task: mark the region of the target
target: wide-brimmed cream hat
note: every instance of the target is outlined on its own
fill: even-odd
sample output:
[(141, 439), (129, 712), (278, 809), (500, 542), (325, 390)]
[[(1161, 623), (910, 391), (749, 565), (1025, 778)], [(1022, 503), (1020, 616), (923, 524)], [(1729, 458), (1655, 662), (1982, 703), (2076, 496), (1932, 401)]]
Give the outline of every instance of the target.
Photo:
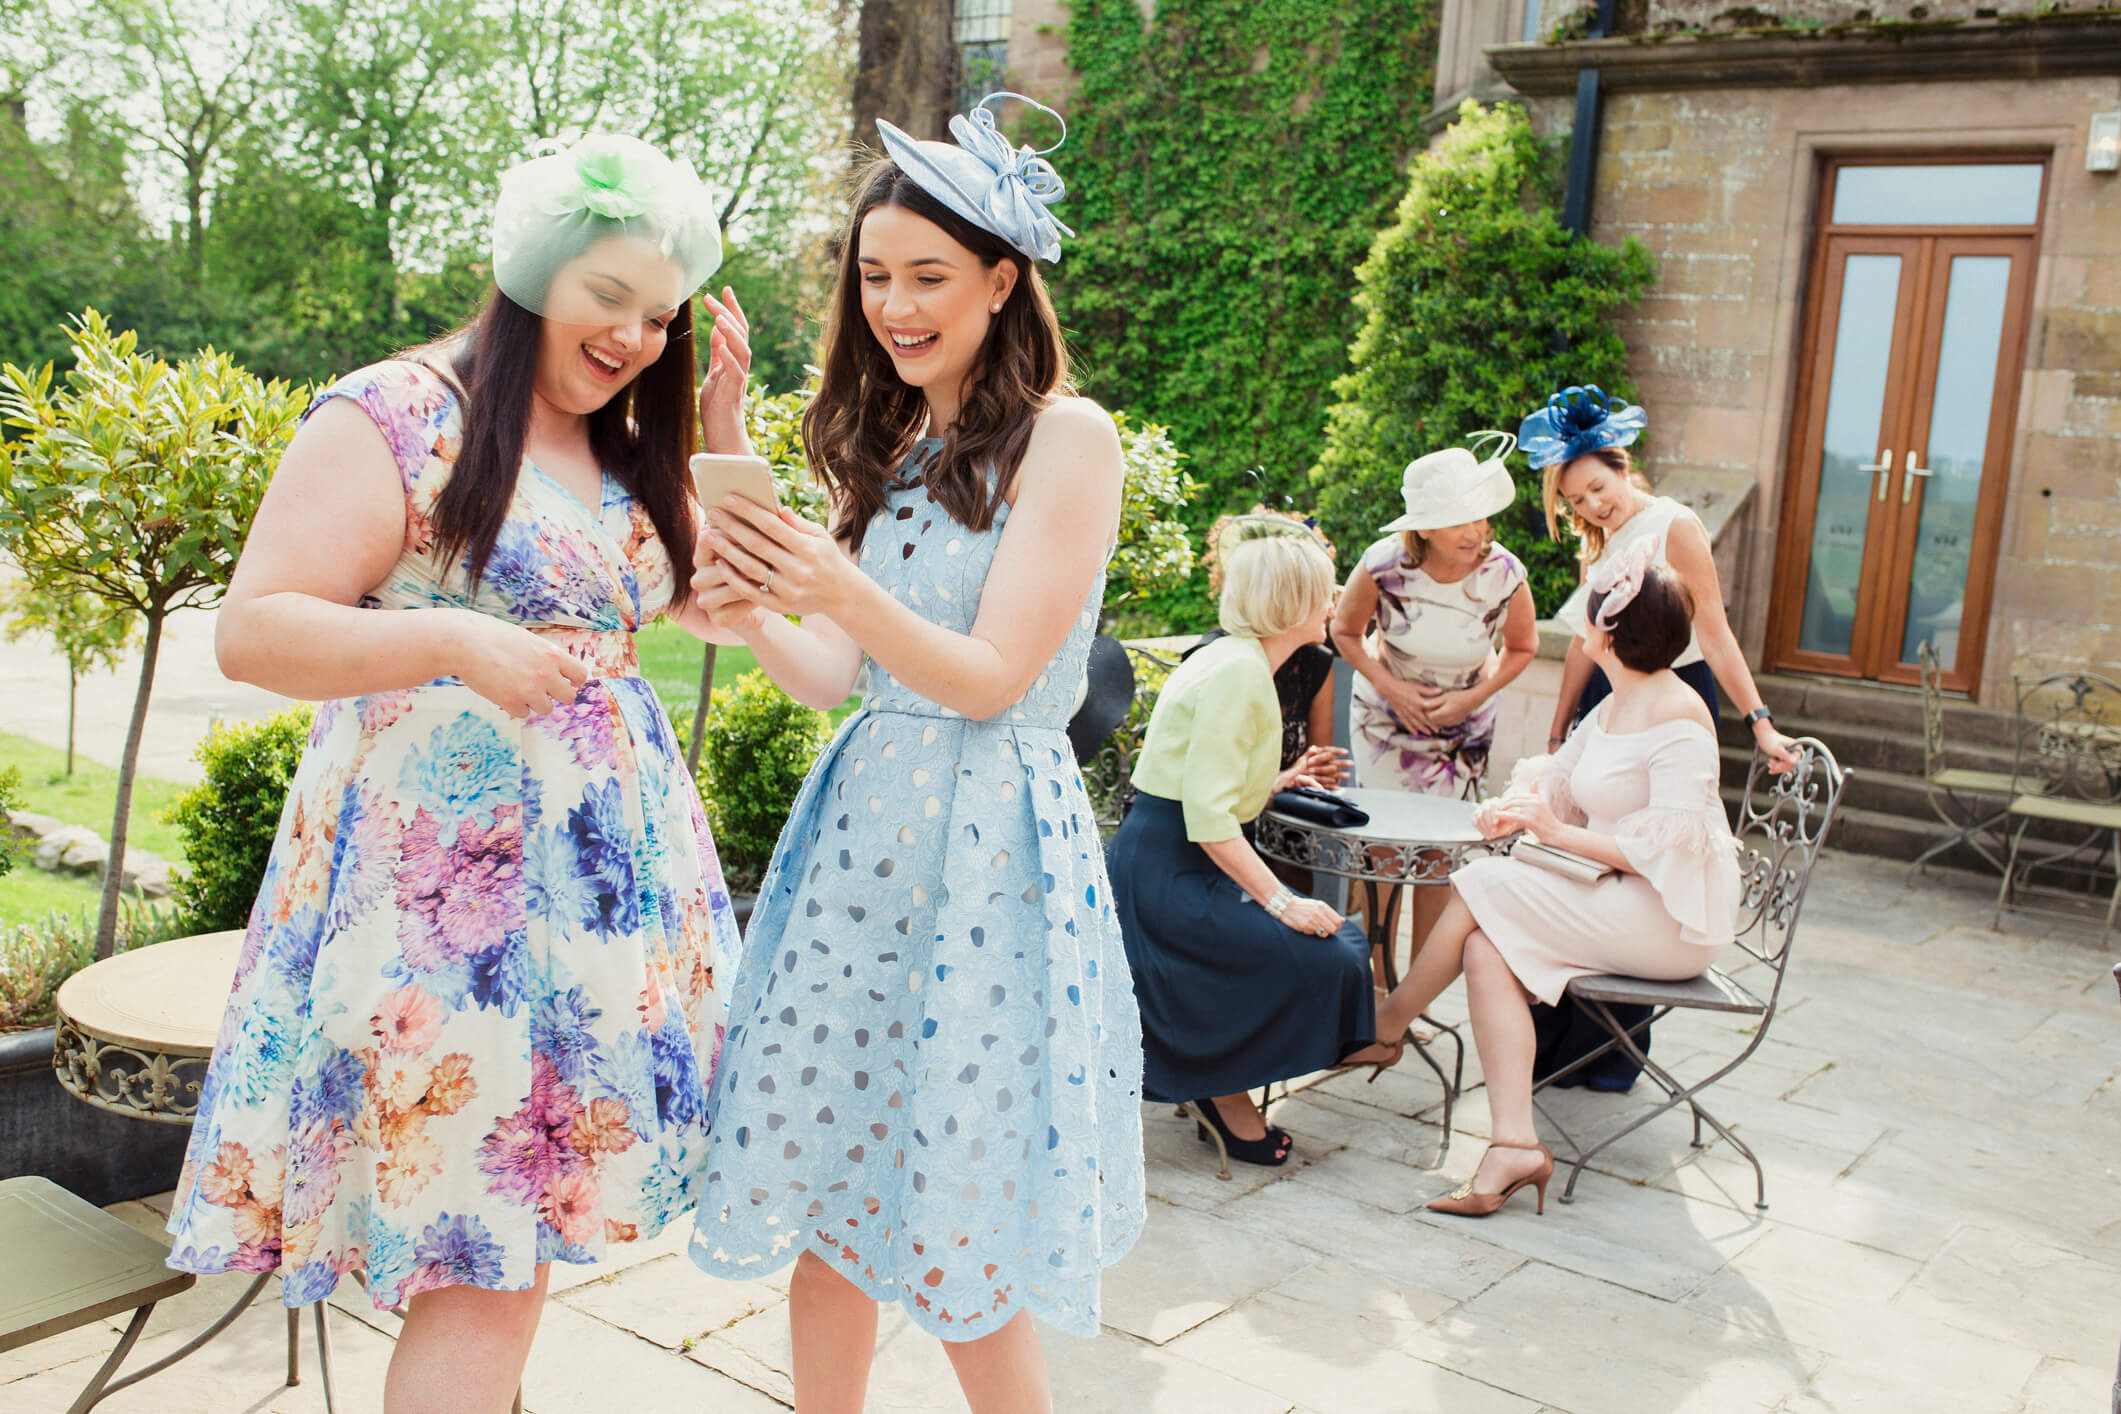
[(1434, 530), (1493, 517), (1514, 501), (1515, 486), (1505, 461), (1517, 443), (1513, 434), (1486, 429), (1471, 435), (1469, 442), (1493, 454), (1482, 460), (1471, 447), (1457, 446), (1426, 454), (1408, 465), (1402, 478), (1405, 513), (1382, 528), (1387, 532)]

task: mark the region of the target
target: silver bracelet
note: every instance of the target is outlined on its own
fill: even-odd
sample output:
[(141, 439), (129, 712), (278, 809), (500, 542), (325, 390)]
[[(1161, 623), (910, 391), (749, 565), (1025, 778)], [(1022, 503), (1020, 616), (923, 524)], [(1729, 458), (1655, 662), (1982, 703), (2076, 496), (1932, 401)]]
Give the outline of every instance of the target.
[(1280, 921), (1288, 908), (1297, 900), (1297, 895), (1285, 885), (1281, 885), (1271, 898), (1262, 905), (1266, 912), (1275, 920)]

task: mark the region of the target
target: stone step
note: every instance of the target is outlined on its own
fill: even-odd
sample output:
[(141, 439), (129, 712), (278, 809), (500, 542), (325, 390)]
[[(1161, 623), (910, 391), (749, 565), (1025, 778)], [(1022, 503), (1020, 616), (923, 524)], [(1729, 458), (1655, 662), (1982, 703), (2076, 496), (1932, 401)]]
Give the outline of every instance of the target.
[[(1922, 728), (1922, 695), (1917, 688), (1768, 673), (1756, 679), (1762, 697), (1786, 731), (1785, 716), (1819, 722), (1845, 734), (1859, 728), (1879, 728), (1911, 735), (1919, 742)], [(2013, 742), (2014, 718), (2010, 713), (1989, 710), (1949, 694), (1944, 701), (1944, 737), (1953, 750), (1993, 747), (2008, 751)]]
[[(1868, 772), (1891, 772), (1921, 779), (1925, 768), (1925, 753), (1918, 723), (1913, 731), (1806, 717), (1777, 711), (1776, 726), (1790, 736), (1813, 736), (1825, 742), (1845, 768)], [(2008, 773), (2012, 770), (2013, 752), (2009, 746), (1955, 741), (1947, 737), (1947, 761), (1952, 767)], [(1737, 717), (1727, 712), (1718, 721), (1718, 736), (1723, 745), (1748, 754), (1753, 744), (1752, 731)]]

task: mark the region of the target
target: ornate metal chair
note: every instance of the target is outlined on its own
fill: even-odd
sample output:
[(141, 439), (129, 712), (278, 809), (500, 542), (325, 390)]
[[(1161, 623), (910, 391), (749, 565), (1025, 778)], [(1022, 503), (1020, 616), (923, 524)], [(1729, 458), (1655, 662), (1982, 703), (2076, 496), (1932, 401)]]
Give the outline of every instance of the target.
[[(2088, 673), (2063, 673), (2028, 682), (2014, 678), (2018, 723), (2008, 815), (2015, 820), (1992, 925), (2000, 928), (2001, 916), (2036, 871), (2052, 870), (2094, 885), (2113, 875), (2104, 927), (2110, 934), (2121, 902), (2121, 686), (2109, 679)], [(2081, 840), (2026, 854), (2027, 833), (2035, 822), (2047, 822), (2066, 832), (2073, 827), (2085, 830)]]
[(1944, 698), (1939, 684), (1941, 667), (1932, 643), (1926, 639), (1919, 646), (1923, 718), (1924, 775), (1931, 804), (1941, 821), (1957, 833), (1923, 851), (1910, 865), (1909, 884), (1930, 859), (1964, 843), (2000, 872), (2006, 866), (2000, 842), (1992, 846), (1987, 836), (2008, 818), (2014, 778), (2008, 773), (1949, 766), (1944, 735)]
[(1175, 654), (1162, 654), (1128, 643), (1125, 649), (1134, 669), (1136, 690), (1126, 716), (1090, 757), (1081, 763), (1085, 783), (1100, 831), (1108, 837), (1118, 826), (1132, 800), (1131, 768), (1139, 753), (1160, 687), (1180, 661)]
[[(1656, 1117), (1684, 1104), (1692, 1113), (1696, 1148), (1705, 1122), (1749, 1161), (1756, 1174), (1756, 1208), (1765, 1209), (1764, 1171), (1752, 1149), (1700, 1103), (1698, 1096), (1742, 1065), (1764, 1041), (1776, 1011), (1791, 946), (1809, 879), (1851, 773), (1845, 772), (1822, 741), (1803, 737), (1796, 741), (1797, 765), (1780, 776), (1769, 773), (1767, 757), (1755, 751), (1739, 816), (1737, 834), (1743, 894), (1734, 942), (1749, 961), (1767, 969), (1764, 997), (1715, 968), (1691, 981), (1674, 983), (1607, 975), (1574, 978), (1566, 990), (1613, 1039), (1539, 1082), (1540, 1091), (1618, 1046), (1666, 1093), (1662, 1102), (1585, 1146), (1546, 1114), (1547, 1121), (1575, 1152), (1561, 1200), (1569, 1203), (1584, 1166), (1599, 1152)], [(1677, 1009), (1705, 1010), (1758, 1017), (1742, 1050), (1703, 1079), (1685, 1084), (1642, 1051), (1636, 1039), (1641, 1030)], [(1629, 1003), (1651, 1007), (1651, 1015), (1634, 1027), (1622, 1026), (1610, 1007)]]

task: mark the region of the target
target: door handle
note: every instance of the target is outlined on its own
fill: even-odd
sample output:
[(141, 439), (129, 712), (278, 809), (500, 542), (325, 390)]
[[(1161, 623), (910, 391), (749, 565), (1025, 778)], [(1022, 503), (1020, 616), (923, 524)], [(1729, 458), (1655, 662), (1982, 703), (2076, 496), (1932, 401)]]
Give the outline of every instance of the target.
[(1877, 484), (1876, 499), (1881, 503), (1885, 501), (1890, 479), (1891, 459), (1890, 449), (1881, 449), (1877, 464), (1861, 465), (1858, 469), (1866, 473), (1879, 472), (1879, 479)]
[(1919, 460), (1916, 454), (1910, 449), (1905, 453), (1903, 467), (1905, 475), (1902, 500), (1903, 506), (1911, 501), (1912, 491), (1917, 478), (1926, 478), (1932, 475), (1932, 470), (1917, 464)]

